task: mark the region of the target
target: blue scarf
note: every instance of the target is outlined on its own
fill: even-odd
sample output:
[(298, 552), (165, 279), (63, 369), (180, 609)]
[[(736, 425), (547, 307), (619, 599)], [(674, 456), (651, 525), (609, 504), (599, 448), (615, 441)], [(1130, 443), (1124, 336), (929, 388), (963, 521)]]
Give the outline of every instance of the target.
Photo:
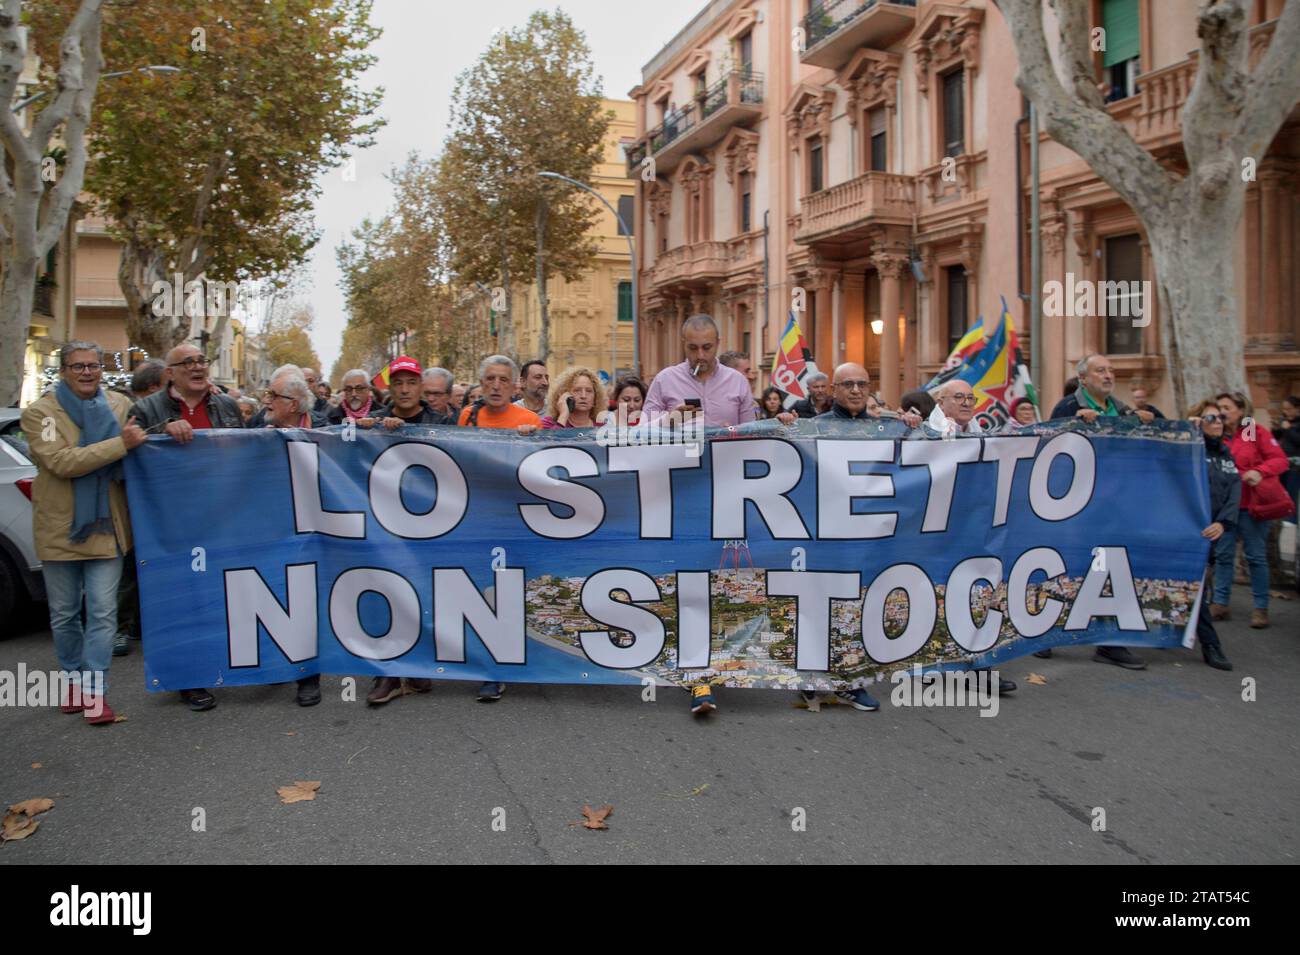
[[(72, 480), (74, 496), (74, 513), (69, 536), (71, 543), (84, 542), (90, 535), (100, 533), (115, 534), (109, 499), (110, 481), (123, 479), (122, 461), (118, 460)], [(83, 400), (64, 381), (60, 381), (55, 392), (59, 403), (80, 431), (79, 447), (85, 447), (121, 435), (121, 425), (112, 410), (102, 387), (91, 399)]]

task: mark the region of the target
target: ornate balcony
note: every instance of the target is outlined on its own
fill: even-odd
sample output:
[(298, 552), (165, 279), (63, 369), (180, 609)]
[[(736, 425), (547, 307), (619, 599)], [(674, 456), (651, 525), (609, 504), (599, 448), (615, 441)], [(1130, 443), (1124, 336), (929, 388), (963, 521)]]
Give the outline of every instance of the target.
[[(1192, 88), (1198, 67), (1198, 50), (1187, 59), (1138, 76), (1134, 95), (1110, 104), (1107, 109), (1113, 117), (1124, 125), (1139, 144), (1155, 152), (1182, 142), (1182, 113)], [(1249, 66), (1253, 70), (1269, 44), (1276, 23), (1273, 19), (1251, 29), (1249, 39)]]
[(662, 124), (646, 134), (642, 141), (628, 150), (628, 176), (636, 174), (645, 156), (652, 156), (658, 171), (669, 172), (687, 155), (720, 141), (733, 126), (752, 121), (761, 114), (764, 94), (764, 75), (752, 71), (736, 70), (725, 75), (697, 96), (695, 101), (667, 116)]
[(794, 236), (796, 242), (803, 244), (831, 241), (849, 241), (866, 236), (872, 228), (885, 225), (910, 225), (915, 209), (915, 180), (910, 176), (873, 171), (803, 198), (800, 224)]
[(860, 47), (883, 48), (912, 30), (916, 21), (916, 0), (826, 0), (813, 4), (802, 22), (805, 47), (800, 59), (803, 64), (836, 69), (842, 68)]
[(676, 247), (659, 255), (650, 274), (651, 283), (655, 288), (678, 287), (682, 288), (701, 287), (724, 279), (733, 264), (733, 256), (729, 243), (720, 241), (705, 241)]

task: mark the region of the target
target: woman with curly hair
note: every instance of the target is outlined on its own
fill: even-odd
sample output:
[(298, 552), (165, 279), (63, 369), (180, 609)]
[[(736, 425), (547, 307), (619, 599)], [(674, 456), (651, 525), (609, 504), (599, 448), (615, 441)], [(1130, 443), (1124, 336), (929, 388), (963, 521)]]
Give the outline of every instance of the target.
[(607, 416), (608, 398), (598, 375), (589, 368), (579, 366), (565, 370), (552, 381), (541, 423), (542, 429), (592, 428), (601, 425)]

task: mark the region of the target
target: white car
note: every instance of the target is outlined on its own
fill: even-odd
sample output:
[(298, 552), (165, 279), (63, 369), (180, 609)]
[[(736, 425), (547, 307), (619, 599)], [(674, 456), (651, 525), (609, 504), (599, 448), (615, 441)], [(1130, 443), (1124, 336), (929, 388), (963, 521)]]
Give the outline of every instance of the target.
[(28, 456), (25, 437), (21, 431), (7, 433), (0, 430), (0, 621), (8, 621), (12, 611), (22, 599), (45, 600), (45, 591), (40, 562), (35, 553), (32, 526), (32, 484), (38, 470)]

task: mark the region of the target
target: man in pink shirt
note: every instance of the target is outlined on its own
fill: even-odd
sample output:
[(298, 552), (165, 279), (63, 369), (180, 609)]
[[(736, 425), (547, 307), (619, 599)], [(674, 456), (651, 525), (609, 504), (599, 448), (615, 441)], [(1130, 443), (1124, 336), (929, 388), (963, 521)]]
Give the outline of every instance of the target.
[(743, 374), (718, 362), (719, 329), (713, 319), (705, 314), (696, 314), (686, 319), (680, 332), (685, 359), (682, 363), (665, 368), (655, 376), (646, 398), (641, 421), (651, 424), (672, 411), (678, 412), (685, 423), (701, 412), (706, 427), (728, 427), (756, 420), (756, 407), (749, 382)]
[[(745, 375), (718, 362), (719, 329), (713, 319), (706, 314), (696, 314), (686, 319), (680, 332), (686, 361), (662, 370), (655, 376), (645, 400), (641, 423), (653, 423), (673, 412), (680, 415), (684, 424), (691, 423), (695, 415), (702, 414), (706, 427), (729, 427), (756, 420), (756, 407), (749, 382)], [(708, 683), (689, 684), (691, 712), (704, 716), (717, 708)], [(778, 416), (788, 426), (796, 417), (787, 411)]]

